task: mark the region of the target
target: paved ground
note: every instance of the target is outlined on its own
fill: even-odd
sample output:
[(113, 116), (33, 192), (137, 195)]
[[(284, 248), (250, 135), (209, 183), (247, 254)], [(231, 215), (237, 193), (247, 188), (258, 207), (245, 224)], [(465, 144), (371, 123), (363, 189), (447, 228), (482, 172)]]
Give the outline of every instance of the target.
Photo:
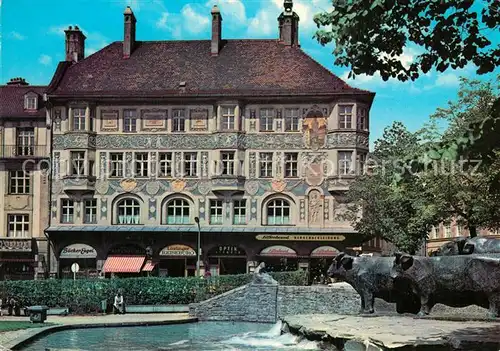
[[(54, 323), (58, 325), (85, 325), (100, 326), (142, 324), (159, 324), (178, 321), (194, 320), (189, 317), (188, 313), (156, 313), (152, 314), (136, 314), (114, 315), (80, 316), (48, 316), (47, 322)], [(52, 326), (47, 327), (35, 328), (0, 333), (0, 351), (8, 350), (15, 345), (22, 341), (48, 329), (55, 328)], [(0, 322), (11, 320), (20, 321), (29, 320), (29, 317), (14, 317), (4, 316), (0, 318)]]
[[(352, 348), (359, 350), (387, 350), (418, 345), (428, 347), (433, 350), (449, 349), (456, 350), (500, 350), (500, 321), (452, 321), (425, 319), (405, 316), (351, 316), (330, 314), (332, 315), (301, 315), (284, 317), (284, 321), (292, 333), (303, 335), (310, 339), (321, 338), (329, 340), (332, 344), (348, 340), (361, 346), (365, 345), (365, 348)], [(373, 346), (368, 348), (369, 343)]]

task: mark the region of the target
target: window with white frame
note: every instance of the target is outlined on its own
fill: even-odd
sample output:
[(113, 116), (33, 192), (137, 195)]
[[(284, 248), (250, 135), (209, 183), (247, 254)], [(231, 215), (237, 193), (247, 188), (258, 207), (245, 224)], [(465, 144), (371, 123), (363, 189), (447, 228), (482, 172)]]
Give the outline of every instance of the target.
[(9, 190), (10, 194), (29, 194), (31, 191), (30, 181), (31, 179), (29, 171), (17, 170), (15, 171), (9, 171)]
[(273, 153), (271, 152), (263, 152), (259, 153), (259, 167), (260, 177), (264, 178), (268, 178), (272, 177), (273, 173)]
[(285, 131), (299, 131), (299, 123), (300, 119), (299, 112), (300, 111), (297, 107), (292, 109), (285, 109)]
[(247, 223), (246, 216), (246, 202), (245, 198), (240, 200), (234, 200), (233, 205), (233, 224), (238, 225), (242, 225)]
[(210, 200), (210, 224), (222, 224), (223, 222), (223, 201), (221, 200)]
[(362, 175), (366, 173), (366, 166), (367, 154), (363, 153), (359, 153), (357, 154), (358, 162), (358, 175)]
[(436, 239), (437, 237), (437, 231), (434, 225), (433, 227), (432, 225), (431, 229), (430, 238), (432, 239)]
[(123, 111), (123, 131), (126, 132), (136, 132), (137, 128), (137, 111), (132, 109), (128, 109)]
[(61, 223), (73, 223), (74, 221), (74, 201), (70, 199), (61, 199)]
[(36, 110), (37, 108), (38, 97), (33, 95), (29, 95), (25, 96), (25, 109), (28, 110)]
[(136, 199), (126, 198), (118, 202), (117, 207), (117, 224), (140, 224), (140, 204)]
[(260, 127), (260, 131), (273, 131), (274, 111), (273, 109), (260, 109), (259, 123)]
[(89, 127), (90, 131), (95, 131), (95, 127), (96, 123), (95, 121), (95, 117), (92, 112), (91, 115), (89, 117), (89, 125), (90, 123)]
[(186, 200), (182, 199), (174, 199), (167, 203), (166, 208), (166, 224), (190, 224), (190, 205)]
[(161, 152), (159, 156), (160, 165), (159, 170), (159, 176), (162, 177), (172, 177), (173, 167), (173, 153), (171, 152)]
[(221, 155), (222, 171), (222, 175), (235, 175), (235, 152), (231, 151), (224, 151), (219, 155)]
[(463, 229), (464, 228), (460, 225), (456, 225), (455, 228), (455, 236), (457, 237), (461, 236)]
[(351, 105), (339, 105), (338, 109), (339, 109), (338, 117), (339, 121), (339, 129), (351, 129), (352, 127), (352, 114), (353, 106)]
[(358, 107), (357, 110), (357, 129), (360, 130), (364, 130), (368, 129), (368, 123), (367, 108), (363, 107)]
[(8, 214), (8, 229), (7, 236), (14, 238), (25, 238), (30, 237), (30, 233), (29, 228), (30, 227), (29, 216), (28, 214)]
[(17, 153), (15, 153), (19, 156), (30, 156), (34, 155), (35, 140), (35, 135), (34, 128), (21, 128), (17, 130), (17, 145), (16, 143)]
[(235, 130), (235, 108), (234, 106), (232, 107), (222, 107), (221, 122), (221, 130), (224, 131), (231, 131)]
[(73, 151), (70, 153), (71, 169), (71, 175), (76, 176), (80, 176), (85, 174), (85, 152), (83, 151)]
[(84, 219), (84, 223), (97, 223), (97, 200), (95, 199), (86, 199), (84, 203), (84, 211), (85, 215)]
[(185, 153), (184, 154), (184, 175), (187, 177), (196, 177), (198, 174), (198, 164), (197, 153), (193, 152), (187, 152)]
[(266, 210), (267, 212), (267, 225), (287, 225), (291, 223), (290, 221), (291, 213), (290, 209), (290, 205), (287, 200), (281, 199), (275, 199), (268, 202)]
[(444, 230), (444, 237), (447, 238), (451, 237), (451, 228), (450, 224), (447, 224), (443, 226)]
[(138, 177), (148, 177), (149, 175), (149, 153), (136, 153), (135, 156), (135, 176)]
[(347, 175), (351, 173), (352, 169), (352, 151), (339, 151), (338, 154), (338, 174), (341, 175)]
[(73, 130), (76, 131), (85, 131), (86, 125), (85, 126), (86, 118), (86, 109), (84, 108), (73, 108), (72, 112), (73, 114)]
[(294, 152), (292, 153), (285, 153), (285, 177), (288, 178), (294, 178), (298, 177), (298, 153)]
[(123, 153), (111, 153), (110, 156), (110, 176), (113, 177), (123, 177), (124, 175), (124, 157)]
[(172, 120), (172, 131), (175, 132), (184, 132), (185, 130), (185, 110), (183, 109), (175, 109), (174, 111), (173, 109)]

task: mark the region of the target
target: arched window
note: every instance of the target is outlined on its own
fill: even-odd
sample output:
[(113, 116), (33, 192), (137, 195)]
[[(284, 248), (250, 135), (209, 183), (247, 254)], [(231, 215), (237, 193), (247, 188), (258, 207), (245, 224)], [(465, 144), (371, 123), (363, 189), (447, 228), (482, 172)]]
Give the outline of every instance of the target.
[(166, 224), (190, 224), (190, 205), (186, 200), (182, 199), (174, 199), (167, 203), (166, 214)]
[(290, 210), (290, 205), (288, 201), (281, 199), (276, 199), (270, 201), (267, 205), (267, 225), (287, 225), (291, 223), (290, 218), (291, 211)]
[(138, 201), (130, 198), (127, 198), (120, 201), (117, 205), (117, 224), (140, 224), (140, 205)]

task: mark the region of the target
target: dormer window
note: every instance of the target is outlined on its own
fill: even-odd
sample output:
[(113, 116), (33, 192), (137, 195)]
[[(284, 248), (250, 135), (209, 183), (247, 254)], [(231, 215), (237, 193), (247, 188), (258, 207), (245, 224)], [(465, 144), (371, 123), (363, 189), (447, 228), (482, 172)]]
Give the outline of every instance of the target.
[(38, 99), (36, 95), (26, 95), (25, 98), (25, 109), (28, 110), (37, 110), (37, 103)]

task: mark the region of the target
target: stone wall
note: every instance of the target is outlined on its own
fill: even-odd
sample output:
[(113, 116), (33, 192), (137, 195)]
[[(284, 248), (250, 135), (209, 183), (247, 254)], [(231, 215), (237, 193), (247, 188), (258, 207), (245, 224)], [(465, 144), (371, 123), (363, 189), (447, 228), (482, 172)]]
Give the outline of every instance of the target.
[(196, 304), (189, 305), (189, 314), (196, 317), (200, 320), (238, 321), (255, 322), (277, 322), (277, 300), (278, 286), (274, 285), (270, 285), (248, 284)]
[[(251, 284), (240, 287), (200, 303), (190, 305), (190, 315), (195, 316), (202, 320), (221, 320), (244, 321), (275, 322), (286, 315), (342, 313), (349, 314), (357, 313), (360, 308), (360, 297), (348, 284), (338, 283), (331, 287), (322, 285), (304, 286), (278, 286)], [(376, 307), (378, 311), (394, 310), (392, 306), (382, 301), (376, 301)]]

